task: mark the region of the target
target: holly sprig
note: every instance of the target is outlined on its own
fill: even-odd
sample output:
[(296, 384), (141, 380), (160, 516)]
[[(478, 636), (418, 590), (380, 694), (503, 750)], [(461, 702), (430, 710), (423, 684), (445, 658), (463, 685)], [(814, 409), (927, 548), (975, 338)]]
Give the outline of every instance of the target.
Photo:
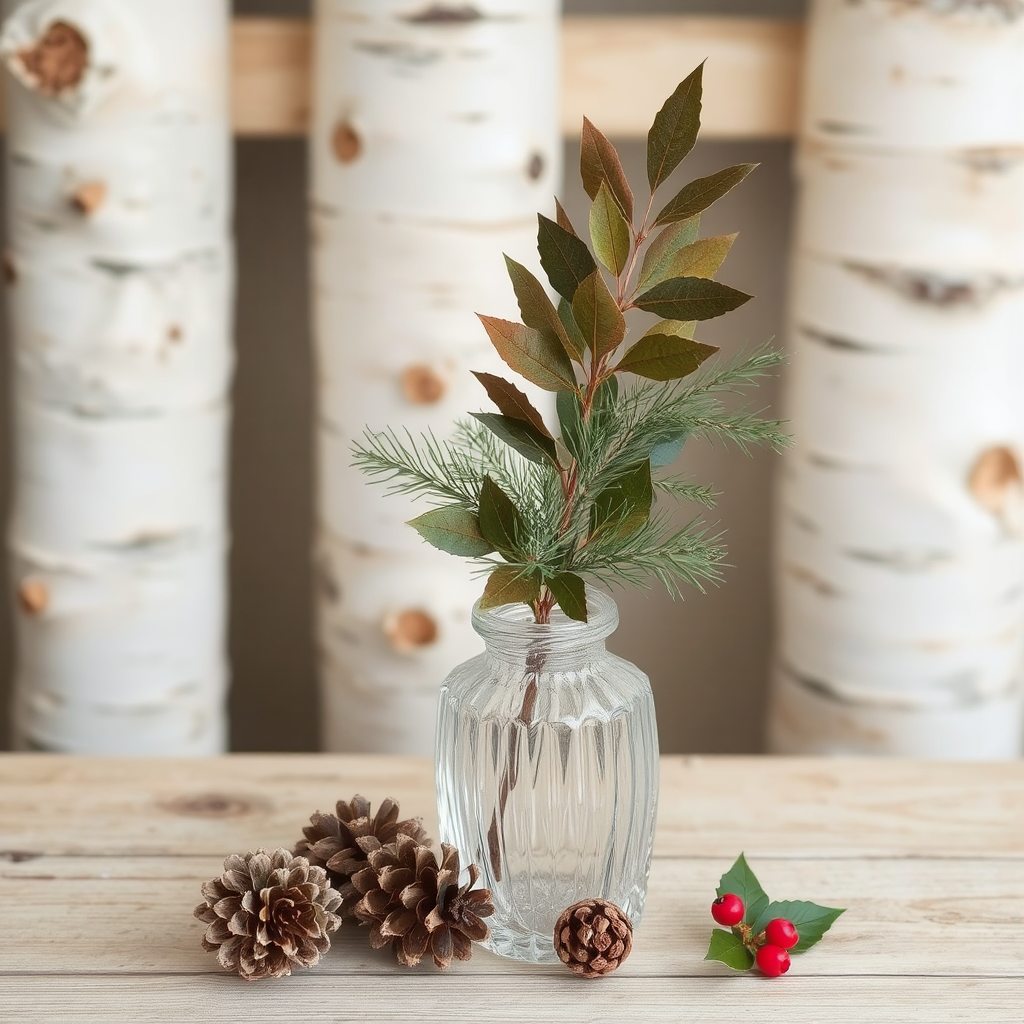
[(717, 928), (713, 930), (705, 960), (718, 961), (737, 971), (751, 970), (757, 963), (757, 953), (767, 942), (765, 932), (770, 922), (781, 919), (794, 925), (799, 937), (795, 945), (788, 949), (789, 955), (804, 953), (819, 942), (845, 908), (830, 908), (807, 901), (771, 901), (741, 852), (735, 863), (721, 878), (716, 893), (719, 898), (734, 895), (743, 902), (743, 918), (728, 930)]

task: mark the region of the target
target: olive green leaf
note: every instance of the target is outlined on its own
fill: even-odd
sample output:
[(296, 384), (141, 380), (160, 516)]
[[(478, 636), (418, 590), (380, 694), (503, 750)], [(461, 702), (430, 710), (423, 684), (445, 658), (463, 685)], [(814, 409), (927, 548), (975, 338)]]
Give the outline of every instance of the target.
[(536, 576), (524, 576), (516, 566), (497, 566), (488, 577), (484, 592), (479, 602), (479, 608), (486, 609), (514, 603), (524, 603), (532, 605), (539, 595), (540, 584)]
[(668, 319), (683, 321), (711, 319), (733, 310), (748, 301), (751, 296), (716, 281), (694, 277), (670, 278), (654, 286), (633, 300), (633, 305)]
[(602, 263), (606, 267), (617, 277), (621, 274), (629, 258), (631, 247), (630, 231), (626, 219), (612, 195), (606, 183), (602, 181), (599, 186), (597, 195), (591, 207), (589, 223), (591, 238), (595, 252)]
[(713, 278), (726, 258), (736, 237), (736, 233), (725, 236), (717, 236), (698, 240), (670, 254), (652, 268), (643, 285), (648, 288), (666, 279), (677, 277), (688, 277)]
[(450, 506), (430, 510), (408, 522), (426, 541), (440, 550), (459, 556), (472, 557), (486, 555), (494, 550), (494, 546), (483, 537), (477, 516), (465, 509), (455, 506)]
[(531, 328), (552, 333), (570, 357), (578, 355), (552, 302), (541, 282), (525, 267), (506, 255), (505, 259), (507, 270), (515, 292), (524, 324)]
[(571, 302), (580, 283), (596, 270), (596, 264), (586, 244), (574, 234), (542, 215), (538, 215), (538, 248), (541, 264), (553, 288)]
[(552, 391), (576, 388), (575, 375), (569, 357), (553, 335), (518, 323), (478, 314), (481, 321), (491, 341), (501, 358), (514, 370), (533, 383), (545, 390)]
[(583, 186), (591, 200), (596, 200), (601, 183), (605, 183), (628, 222), (633, 218), (634, 198), (615, 148), (599, 129), (584, 116), (581, 137), (581, 148), (580, 169)]
[(647, 331), (643, 337), (655, 335), (667, 335), (675, 337), (692, 339), (697, 325), (697, 320), (685, 321), (666, 319), (657, 322)]
[(558, 316), (565, 330), (569, 344), (572, 357), (582, 364), (583, 355), (586, 350), (586, 342), (573, 316), (571, 304), (565, 298), (560, 298), (557, 307)]
[(755, 168), (758, 164), (742, 164), (729, 167), (708, 176), (696, 179), (685, 185), (675, 197), (667, 203), (654, 221), (655, 226), (672, 223), (687, 219), (706, 209), (736, 186)]
[(583, 435), (582, 414), (579, 394), (562, 390), (556, 394), (556, 408), (561, 434), (561, 440), (571, 455), (578, 460), (582, 454), (581, 443)]
[(556, 224), (575, 237), (579, 237), (561, 203), (556, 196), (555, 200), (556, 214)]
[(479, 502), (479, 524), (482, 535), (505, 557), (516, 550), (519, 538), (524, 532), (521, 514), (507, 494), (497, 485), (489, 475), (484, 475)]
[(650, 243), (642, 261), (639, 282), (642, 287), (655, 268), (661, 264), (675, 252), (696, 241), (699, 233), (700, 215), (698, 214), (693, 217), (664, 227)]
[(565, 570), (547, 580), (547, 584), (559, 606), (567, 617), (579, 621), (588, 622), (588, 614), (584, 580), (579, 576)]
[(581, 283), (572, 301), (573, 316), (592, 355), (596, 360), (615, 349), (622, 341), (625, 335), (625, 320), (606, 284), (600, 270), (596, 270)]
[(618, 537), (626, 537), (642, 527), (649, 517), (653, 500), (653, 489), (650, 463), (646, 460), (639, 463), (601, 491), (594, 500), (590, 515), (590, 540), (601, 534), (612, 533)]
[(484, 387), (490, 399), (504, 416), (523, 421), (531, 425), (544, 437), (551, 439), (552, 437), (545, 424), (541, 415), (530, 402), (528, 397), (514, 385), (500, 377), (484, 372), (471, 371)]
[(556, 442), (548, 435), (537, 430), (531, 423), (517, 418), (491, 413), (470, 413), (469, 415), (487, 427), (500, 439), (529, 460), (537, 463), (548, 461), (557, 466)]
[(704, 959), (708, 961), (719, 961), (736, 971), (746, 971), (753, 967), (755, 960), (754, 956), (744, 944), (741, 937), (733, 932), (717, 929), (713, 930), (707, 954)]
[(696, 371), (703, 362), (718, 350), (718, 348), (675, 336), (662, 334), (647, 334), (629, 349), (615, 368), (617, 372), (629, 372), (652, 380), (665, 381), (683, 378)]
[(647, 151), (647, 168), (650, 187), (652, 192), (665, 180), (691, 150), (696, 140), (700, 126), (703, 62), (678, 85), (656, 116), (648, 134)]

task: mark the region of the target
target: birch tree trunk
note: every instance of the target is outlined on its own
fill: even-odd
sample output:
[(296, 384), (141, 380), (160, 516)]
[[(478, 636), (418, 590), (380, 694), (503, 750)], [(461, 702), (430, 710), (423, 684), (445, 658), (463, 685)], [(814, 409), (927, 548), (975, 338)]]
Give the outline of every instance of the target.
[(233, 265), (229, 240), (228, 5), (222, 0), (5, 0), (0, 52), (15, 80), (7, 87), (9, 248), (6, 261), (14, 365), (15, 495), (9, 533), (16, 601), (18, 655), (14, 716), (16, 745), (25, 748), (108, 754), (212, 754), (225, 744), (225, 474)]
[(561, 143), (558, 126), (557, 0), (476, 0), (472, 3), (432, 3), (428, 0), (317, 0), (315, 11), (316, 58), (312, 168), (316, 332), (319, 376), (319, 624), (324, 744), (329, 750), (432, 751), (438, 686), (452, 667), (483, 648), (470, 625), (471, 606), (483, 588), (464, 562), (426, 546), (405, 522), (426, 508), (372, 486), (352, 467), (349, 446), (368, 427), (400, 426), (448, 435), (454, 420), (487, 402), (470, 369), (503, 372), (474, 312), (518, 318), (501, 252), (526, 264), (535, 259), (536, 211), (549, 205), (560, 179)]
[(801, 188), (790, 313), (791, 368), (787, 411), (795, 439), (780, 490), (776, 567), (780, 622), (769, 726), (770, 747), (785, 753), (868, 753), (950, 758), (1008, 758), (1021, 752), (1024, 607), (1024, 528), (1021, 461), (1024, 447), (1024, 120), (1024, 4), (1016, 0), (814, 0), (811, 10), (798, 170)]

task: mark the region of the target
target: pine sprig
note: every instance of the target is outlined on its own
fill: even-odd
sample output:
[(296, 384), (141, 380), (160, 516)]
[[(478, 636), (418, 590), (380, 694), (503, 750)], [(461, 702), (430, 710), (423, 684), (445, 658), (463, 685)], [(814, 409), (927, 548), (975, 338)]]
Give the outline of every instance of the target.
[[(611, 586), (644, 586), (657, 579), (675, 598), (685, 585), (701, 589), (720, 580), (725, 548), (698, 519), (679, 530), (656, 501), (694, 501), (711, 508), (716, 498), (709, 488), (667, 470), (689, 439), (728, 440), (745, 452), (754, 444), (777, 450), (788, 444), (781, 423), (737, 405), (731, 396), (756, 384), (778, 364), (780, 356), (767, 347), (721, 363), (708, 361), (718, 350), (693, 339), (698, 324), (740, 306), (751, 297), (714, 280), (736, 237), (699, 238), (700, 213), (742, 180), (754, 165), (738, 165), (688, 183), (654, 215), (654, 194), (691, 149), (699, 124), (702, 65), (673, 93), (655, 119), (648, 140), (648, 170), (651, 195), (638, 226), (634, 218), (634, 198), (612, 144), (589, 122), (585, 122), (580, 174), (592, 203), (589, 247), (558, 207), (558, 219), (539, 218), (538, 251), (558, 305), (527, 268), (505, 257), (523, 322), (480, 317), (495, 350), (510, 367), (539, 388), (555, 393), (560, 432), (556, 436), (516, 384), (485, 372), (475, 374), (497, 409), (457, 423), (450, 440), (390, 430), (367, 432), (354, 449), (354, 464), (393, 492), (423, 497), (434, 507), (411, 522), (425, 540), (443, 550), (475, 559), (487, 578), (482, 608), (519, 600), (531, 604), (538, 622), (547, 621), (556, 602), (568, 616), (586, 620), (585, 578)], [(626, 314), (637, 307), (664, 318), (630, 344)]]

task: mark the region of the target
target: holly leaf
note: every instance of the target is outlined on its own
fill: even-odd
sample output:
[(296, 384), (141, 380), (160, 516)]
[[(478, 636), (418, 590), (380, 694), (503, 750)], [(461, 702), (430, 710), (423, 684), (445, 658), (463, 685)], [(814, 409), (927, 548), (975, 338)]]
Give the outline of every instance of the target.
[(547, 580), (547, 584), (558, 604), (566, 616), (577, 621), (587, 622), (587, 607), (584, 581), (580, 576), (566, 571), (558, 574)]
[(574, 236), (578, 238), (578, 235), (561, 203), (556, 196), (555, 200), (556, 214), (556, 222), (558, 226)]
[(606, 284), (600, 270), (596, 270), (581, 283), (572, 301), (573, 316), (594, 359), (598, 359), (618, 346), (625, 336), (625, 320)]
[(498, 566), (489, 574), (479, 606), (482, 610), (507, 604), (524, 603), (532, 605), (539, 595), (540, 589), (539, 580), (534, 576), (523, 576), (520, 568), (513, 566)]
[(708, 951), (704, 959), (708, 961), (718, 961), (737, 971), (745, 971), (751, 969), (754, 964), (754, 956), (743, 944), (741, 937), (732, 932), (716, 928), (712, 932)]
[(796, 928), (799, 936), (799, 942), (788, 951), (793, 954), (805, 952), (819, 941), (845, 909), (823, 907), (807, 901), (780, 901), (769, 903), (760, 913), (754, 922), (752, 930), (756, 934), (762, 932), (770, 921), (776, 918), (783, 918), (791, 921)]
[(705, 360), (720, 349), (681, 337), (658, 334), (647, 334), (629, 349), (615, 368), (616, 372), (630, 372), (651, 380), (665, 381), (683, 378), (696, 371)]
[(659, 263), (652, 268), (644, 283), (646, 288), (669, 278), (686, 277), (713, 278), (725, 260), (737, 235), (735, 234), (724, 236), (717, 236), (698, 240), (669, 254)]
[(615, 148), (599, 129), (584, 116), (581, 137), (581, 148), (580, 169), (583, 186), (591, 200), (596, 200), (600, 185), (604, 182), (628, 223), (633, 218), (634, 198)]
[(695, 277), (679, 277), (660, 282), (634, 299), (635, 306), (669, 319), (684, 321), (693, 320), (706, 320), (719, 316), (743, 305), (751, 296), (716, 281)]
[(479, 524), (482, 535), (488, 541), (504, 556), (516, 550), (519, 537), (524, 533), (521, 515), (513, 502), (488, 474), (484, 476), (479, 502)]
[(586, 350), (586, 343), (573, 316), (571, 304), (563, 298), (559, 298), (557, 312), (559, 319), (564, 327), (569, 344), (569, 350), (572, 357), (582, 364), (583, 355)]
[(504, 416), (523, 421), (531, 425), (544, 437), (553, 439), (545, 424), (541, 415), (532, 405), (526, 395), (513, 384), (497, 376), (484, 372), (471, 371), (484, 387), (490, 399)]
[(757, 165), (748, 163), (731, 166), (708, 176), (696, 179), (685, 185), (675, 197), (669, 201), (655, 219), (654, 226), (671, 223), (687, 219), (705, 210), (743, 180)]
[(652, 192), (665, 180), (691, 150), (696, 141), (700, 126), (703, 62), (678, 85), (656, 116), (648, 134), (647, 151), (647, 168), (650, 187)]
[(744, 923), (753, 924), (770, 901), (750, 868), (742, 852), (732, 867), (722, 876), (716, 892), (719, 897), (731, 893), (740, 897), (745, 905)]
[(696, 241), (699, 233), (700, 215), (698, 214), (688, 219), (664, 227), (648, 246), (641, 264), (639, 282), (642, 286), (655, 268), (676, 251)]
[(575, 376), (569, 357), (553, 335), (518, 323), (478, 314), (481, 321), (491, 341), (501, 358), (515, 371), (544, 390), (553, 391), (577, 388)]
[(617, 277), (621, 274), (628, 261), (631, 247), (630, 232), (628, 222), (611, 193), (606, 183), (602, 181), (590, 211), (589, 227), (594, 250), (603, 265)]
[(555, 441), (549, 435), (543, 434), (528, 422), (508, 416), (490, 413), (470, 413), (470, 415), (488, 428), (500, 439), (530, 461), (537, 463), (549, 461), (557, 466), (557, 457)]
[(529, 327), (553, 334), (570, 357), (578, 355), (554, 306), (543, 285), (528, 269), (506, 255), (505, 259), (507, 270), (515, 292), (524, 324)]
[(465, 509), (454, 506), (432, 509), (408, 522), (431, 545), (450, 554), (467, 557), (486, 555), (494, 550), (494, 546), (483, 537), (477, 516)]
[(653, 501), (653, 489), (650, 463), (646, 459), (632, 468), (598, 493), (590, 510), (590, 528), (589, 535), (591, 539), (603, 533), (612, 533), (619, 537), (627, 537), (642, 527), (649, 517)]
[(542, 215), (538, 215), (538, 248), (541, 264), (552, 286), (561, 295), (571, 302), (580, 283), (592, 274), (598, 268), (587, 246), (578, 236)]

